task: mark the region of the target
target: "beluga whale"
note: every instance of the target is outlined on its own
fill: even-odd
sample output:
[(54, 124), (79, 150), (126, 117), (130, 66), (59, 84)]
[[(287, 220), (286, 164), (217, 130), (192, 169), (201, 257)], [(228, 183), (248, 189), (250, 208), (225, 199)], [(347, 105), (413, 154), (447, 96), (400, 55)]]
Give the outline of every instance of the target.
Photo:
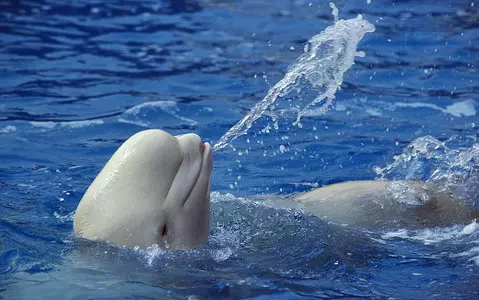
[(200, 246), (207, 241), (210, 222), (210, 183), (213, 161), (212, 147), (208, 143), (204, 143), (197, 134), (189, 134), (174, 136), (162, 130), (153, 129), (139, 132), (126, 140), (112, 156), (86, 191), (77, 208), (74, 219), (74, 234), (85, 239), (106, 241), (121, 247), (145, 249), (155, 244), (163, 248), (176, 249)]
[[(156, 244), (161, 248), (176, 249), (197, 247), (205, 243), (208, 237), (210, 220), (210, 181), (213, 163), (213, 148), (196, 134), (174, 136), (162, 130), (153, 129), (140, 132), (132, 136), (119, 147), (86, 191), (77, 208), (74, 220), (74, 232), (77, 236), (92, 240), (106, 241), (119, 246), (145, 249)], [(444, 189), (437, 183), (432, 182), (364, 180), (338, 183), (315, 189), (309, 192), (282, 197), (272, 195), (254, 198), (262, 199), (278, 208), (289, 208), (298, 209), (318, 217), (325, 221), (367, 229), (396, 228), (424, 228), (469, 223), (475, 218), (479, 218), (479, 211), (452, 191)]]

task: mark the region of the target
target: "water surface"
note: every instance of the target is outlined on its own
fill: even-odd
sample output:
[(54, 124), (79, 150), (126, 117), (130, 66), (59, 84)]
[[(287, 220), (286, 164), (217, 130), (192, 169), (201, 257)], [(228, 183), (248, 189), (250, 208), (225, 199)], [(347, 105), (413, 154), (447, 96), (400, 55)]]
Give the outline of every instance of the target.
[(359, 13), (377, 28), (359, 43), (358, 50), (365, 52), (347, 72), (332, 106), (325, 115), (311, 108), (301, 119), (302, 128), (293, 125), (297, 111), (285, 111), (276, 127), (271, 113), (258, 119), (248, 133), (235, 140), (232, 146), (216, 152), (212, 181), (212, 217), (210, 237), (204, 248), (169, 253), (160, 250), (132, 251), (74, 239), (72, 235), (72, 217), (82, 194), (117, 147), (131, 135), (147, 128), (160, 128), (175, 134), (195, 132), (214, 144), (281, 80), (308, 40), (333, 23), (329, 1), (40, 1), (2, 1), (0, 7), (0, 297), (7, 299), (164, 298), (236, 298), (289, 299), (310, 298), (355, 299), (473, 299), (479, 297), (479, 230), (476, 222), (438, 229), (378, 231), (371, 232), (335, 226), (305, 213), (264, 205), (264, 195), (297, 193), (340, 181), (380, 178), (422, 180), (437, 179), (453, 185), (477, 208), (478, 149), (478, 3), (467, 1), (336, 1), (340, 19), (354, 19)]

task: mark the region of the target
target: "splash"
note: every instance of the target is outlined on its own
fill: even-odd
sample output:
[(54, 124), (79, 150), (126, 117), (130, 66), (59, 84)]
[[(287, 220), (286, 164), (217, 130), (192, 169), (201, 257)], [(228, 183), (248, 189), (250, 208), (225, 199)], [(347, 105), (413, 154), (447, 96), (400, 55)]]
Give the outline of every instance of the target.
[(383, 240), (394, 239), (405, 239), (415, 241), (419, 241), (425, 245), (438, 244), (442, 243), (445, 241), (454, 241), (466, 237), (470, 237), (474, 238), (479, 231), (479, 224), (475, 220), (470, 223), (466, 225), (457, 225), (452, 227), (444, 228), (433, 228), (417, 230), (412, 230), (402, 229), (397, 231), (384, 233), (381, 237)]
[(226, 132), (214, 146), (215, 151), (229, 145), (240, 136), (246, 134), (256, 120), (279, 98), (285, 98), (290, 94), (302, 89), (302, 85), (309, 85), (313, 91), (317, 92), (316, 98), (308, 103), (293, 103), (298, 112), (294, 125), (298, 125), (301, 117), (308, 108), (321, 102), (325, 102), (320, 109), (323, 113), (327, 111), (333, 100), (336, 92), (342, 83), (344, 73), (353, 65), (355, 56), (365, 57), (364, 51), (356, 51), (358, 44), (366, 33), (375, 31), (375, 27), (359, 15), (355, 19), (343, 20), (338, 20), (338, 10), (331, 2), (335, 23), (317, 35), (313, 36), (304, 47), (304, 52), (288, 70), (282, 79), (270, 89), (265, 97), (253, 107), (250, 113)]
[(475, 138), (466, 139), (458, 136), (454, 136), (443, 142), (438, 140), (431, 136), (425, 136), (416, 139), (409, 144), (400, 155), (395, 156), (392, 162), (381, 168), (376, 166), (374, 169), (379, 179), (396, 179), (431, 182), (441, 183), (440, 186), (446, 190), (454, 191), (455, 194), (471, 201), (474, 205), (478, 205), (479, 193), (479, 189), (476, 184), (479, 179), (479, 145)]

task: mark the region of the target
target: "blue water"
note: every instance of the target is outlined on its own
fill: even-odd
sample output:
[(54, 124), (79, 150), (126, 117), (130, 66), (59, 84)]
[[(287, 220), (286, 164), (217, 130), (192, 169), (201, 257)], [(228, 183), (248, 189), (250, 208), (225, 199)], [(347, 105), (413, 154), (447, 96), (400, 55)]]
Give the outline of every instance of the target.
[(353, 299), (479, 299), (479, 225), (474, 222), (443, 228), (419, 230), (368, 231), (334, 226), (306, 213), (263, 204), (268, 195), (286, 195), (341, 181), (379, 178), (421, 180), (440, 179), (454, 186), (473, 205), (478, 206), (479, 154), (478, 135), (479, 47), (478, 3), (467, 1), (335, 1), (341, 19), (355, 18), (359, 12), (376, 27), (376, 32), (367, 34), (358, 47), (367, 55), (356, 59), (356, 63), (346, 74), (333, 106), (324, 116), (311, 111), (301, 119), (302, 129), (291, 124), (296, 115), (285, 113), (276, 131), (269, 116), (260, 117), (248, 134), (235, 140), (232, 146), (216, 151), (212, 182), (212, 214), (210, 238), (203, 248), (168, 253), (157, 249), (134, 251), (78, 240), (72, 236), (73, 215), (81, 196), (115, 149), (132, 134), (148, 128), (160, 128), (175, 134), (194, 132), (213, 144), (280, 80), (291, 63), (302, 53), (305, 41), (333, 23), (329, 1), (89, 1), (0, 1), (0, 299), (87, 299), (233, 298), (286, 299), (310, 298)]

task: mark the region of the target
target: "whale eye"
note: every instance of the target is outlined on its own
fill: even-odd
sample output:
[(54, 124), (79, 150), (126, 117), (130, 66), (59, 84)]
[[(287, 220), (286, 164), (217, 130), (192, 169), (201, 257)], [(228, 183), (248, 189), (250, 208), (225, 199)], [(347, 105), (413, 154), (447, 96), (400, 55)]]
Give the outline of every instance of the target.
[(164, 224), (161, 230), (161, 236), (164, 237), (167, 235), (167, 226), (168, 225)]

